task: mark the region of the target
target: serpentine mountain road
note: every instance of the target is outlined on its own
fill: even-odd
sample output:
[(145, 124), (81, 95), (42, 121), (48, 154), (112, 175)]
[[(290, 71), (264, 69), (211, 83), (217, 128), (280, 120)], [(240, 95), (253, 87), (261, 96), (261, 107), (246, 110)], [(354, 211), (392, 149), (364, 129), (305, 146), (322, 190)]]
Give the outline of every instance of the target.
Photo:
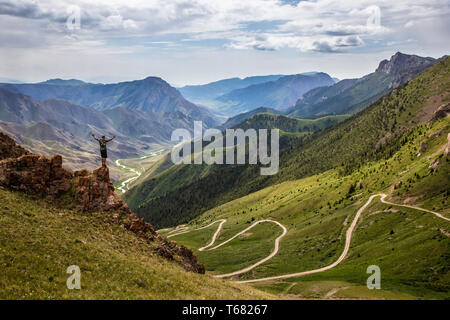
[[(405, 207), (414, 209), (433, 214), (437, 217), (450, 222), (450, 219), (436, 212), (418, 207), (414, 206), (397, 204), (384, 200), (388, 195), (380, 193), (378, 194), (371, 195), (367, 201), (357, 212), (349, 228), (347, 229), (344, 250), (336, 261), (329, 265), (321, 268), (301, 272), (263, 278), (239, 281), (235, 281), (238, 283), (248, 283), (259, 282), (283, 279), (298, 277), (323, 272), (331, 269), (335, 267), (343, 261), (347, 255), (350, 248), (351, 241), (355, 228), (360, 217), (364, 210), (367, 208), (374, 198), (380, 196), (381, 202), (389, 205)], [(252, 265), (243, 269), (230, 273), (220, 275), (216, 275), (213, 277), (222, 278), (229, 277), (248, 272), (270, 259), (278, 253), (279, 249), (279, 242), (287, 232), (287, 229), (279, 222), (272, 220), (262, 220), (254, 222), (253, 224), (222, 243), (211, 248), (215, 242), (217, 237), (221, 230), (223, 225), (226, 221), (226, 219), (220, 219), (200, 228), (191, 230), (186, 227), (182, 228), (183, 231), (169, 235), (168, 238), (193, 231), (204, 229), (220, 221), (220, 223), (209, 244), (203, 247), (198, 249), (200, 251), (217, 249), (222, 246), (261, 223), (267, 222), (276, 224), (282, 228), (283, 232), (275, 241), (275, 247), (271, 254)]]

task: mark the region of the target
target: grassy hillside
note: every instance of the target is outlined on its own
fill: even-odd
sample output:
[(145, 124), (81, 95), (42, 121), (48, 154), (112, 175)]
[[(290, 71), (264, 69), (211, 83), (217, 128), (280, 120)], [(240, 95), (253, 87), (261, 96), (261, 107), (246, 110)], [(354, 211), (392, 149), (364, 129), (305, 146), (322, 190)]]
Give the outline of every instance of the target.
[[(318, 117), (331, 114), (344, 114), (351, 110), (356, 112), (362, 109), (362, 106), (366, 106), (389, 91), (388, 86), (394, 78), (389, 75), (381, 72), (377, 72), (358, 80), (351, 79), (340, 82), (331, 87), (319, 88), (306, 94), (304, 98), (297, 101), (296, 105), (289, 110), (288, 115), (295, 117)], [(348, 88), (346, 87), (350, 84), (353, 84)]]
[[(158, 161), (155, 165), (151, 167), (139, 178), (131, 185), (136, 187), (131, 190), (124, 196), (129, 206), (135, 210), (139, 210), (145, 201), (163, 196), (169, 192), (191, 184), (195, 181), (204, 177), (208, 177), (227, 169), (228, 166), (211, 166), (205, 165), (187, 166), (174, 166), (170, 159), (170, 153), (162, 160)], [(249, 128), (278, 128), (285, 131), (281, 133), (281, 147), (285, 147), (291, 145), (293, 141), (303, 138), (305, 135), (315, 131), (322, 130), (327, 127), (343, 121), (349, 117), (345, 115), (339, 116), (331, 116), (313, 120), (305, 119), (297, 119), (279, 115), (265, 114), (258, 114), (236, 126), (245, 130)], [(191, 217), (180, 209), (179, 215), (168, 217), (172, 222), (180, 222), (181, 215), (186, 223)], [(238, 169), (246, 170), (245, 166), (233, 166), (229, 169), (231, 174), (226, 177), (222, 177), (222, 179), (232, 179)], [(153, 219), (152, 222), (158, 225), (160, 219)], [(161, 220), (165, 220), (165, 213), (162, 213)], [(301, 135), (292, 135), (292, 133), (299, 134)]]
[[(431, 127), (425, 124), (405, 132), (402, 136), (404, 142), (398, 151), (385, 159), (370, 161), (348, 175), (344, 176), (334, 169), (303, 179), (284, 182), (264, 189), (206, 211), (187, 226), (192, 230), (218, 219), (227, 219), (217, 240), (218, 245), (258, 220), (271, 219), (281, 223), (289, 230), (280, 243), (280, 251), (270, 260), (250, 271), (232, 278), (240, 280), (248, 280), (299, 272), (323, 267), (335, 261), (343, 250), (346, 231), (358, 210), (372, 194), (383, 192), (389, 195), (390, 201), (400, 204), (413, 204), (440, 213), (450, 219), (449, 187), (450, 183), (450, 160), (444, 154), (444, 148), (447, 144), (447, 135), (450, 131), (450, 119), (446, 117), (434, 123)], [(335, 268), (322, 273), (301, 277), (260, 282), (251, 284), (260, 289), (297, 298), (436, 299), (448, 299), (450, 290), (449, 254), (450, 240), (450, 223), (431, 214), (414, 209), (385, 204), (377, 197), (363, 213), (356, 226), (349, 253), (345, 260)], [(258, 226), (218, 249), (198, 252), (199, 259), (210, 273), (221, 274), (241, 269), (268, 255), (273, 249), (274, 240), (280, 235), (281, 229), (266, 223)], [(171, 238), (192, 248), (199, 248), (206, 245), (217, 228), (217, 224), (208, 228), (183, 234)], [(381, 269), (381, 290), (369, 290), (366, 286), (367, 275), (366, 268), (370, 265), (378, 265)], [(420, 156), (416, 155), (424, 142), (428, 146)], [(440, 161), (435, 170), (429, 164)]]
[(268, 113), (259, 113), (235, 126), (236, 127), (246, 130), (250, 128), (257, 129), (268, 129), (277, 128), (283, 131), (295, 133), (298, 132), (316, 132), (332, 126), (349, 118), (349, 115), (342, 115), (322, 117), (314, 120), (293, 118), (281, 115), (277, 115)]
[(257, 114), (262, 113), (276, 114), (280, 114), (282, 112), (280, 111), (266, 107), (259, 107), (248, 112), (242, 113), (228, 119), (225, 123), (218, 127), (219, 129), (223, 130), (228, 128), (232, 128), (240, 124), (246, 120)]
[[(404, 133), (431, 119), (433, 112), (441, 105), (450, 101), (450, 61), (448, 57), (405, 85), (396, 89), (356, 115), (333, 127), (312, 135), (283, 137), (280, 141), (280, 172), (273, 176), (260, 176), (258, 166), (234, 165), (213, 166), (197, 165), (185, 165), (175, 166), (130, 191), (125, 200), (142, 216), (159, 227), (168, 226), (186, 222), (207, 210), (265, 187), (285, 181), (298, 179), (334, 169), (342, 176), (351, 174), (369, 161), (388, 159), (408, 141), (404, 137)], [(159, 189), (161, 193), (151, 193)]]
[[(186, 271), (180, 266), (157, 255), (154, 251), (155, 243), (148, 243), (120, 226), (110, 222), (111, 213), (82, 213), (60, 208), (54, 208), (42, 199), (0, 189), (0, 267), (2, 271), (0, 277), (0, 299), (269, 299), (274, 297), (244, 285), (239, 285)], [(78, 265), (81, 269), (81, 290), (67, 290), (66, 281), (69, 276), (65, 271), (69, 265)]]
[(286, 113), (291, 116), (313, 118), (333, 114), (353, 114), (363, 109), (394, 88), (416, 77), (421, 73), (431, 67), (436, 61), (435, 59), (409, 55), (398, 52), (388, 60), (383, 60), (379, 65), (375, 72), (358, 79), (348, 79), (341, 81), (330, 87), (312, 90), (300, 98), (292, 108)]

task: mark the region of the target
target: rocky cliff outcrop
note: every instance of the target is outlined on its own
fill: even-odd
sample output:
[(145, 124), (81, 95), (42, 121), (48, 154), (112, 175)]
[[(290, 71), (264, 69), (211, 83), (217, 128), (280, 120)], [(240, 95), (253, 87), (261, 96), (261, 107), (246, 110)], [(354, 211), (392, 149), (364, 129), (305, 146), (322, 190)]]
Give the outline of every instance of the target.
[(71, 188), (72, 173), (62, 168), (62, 157), (58, 155), (54, 156), (51, 160), (42, 156), (31, 154), (26, 154), (16, 158), (8, 158), (0, 161), (0, 185), (13, 190), (22, 191), (31, 194), (44, 194), (54, 196), (67, 191)]
[(15, 158), (29, 153), (29, 152), (20, 146), (16, 145), (15, 141), (12, 139), (7, 135), (1, 132), (0, 133), (0, 160), (2, 160), (8, 158)]
[(155, 252), (165, 258), (176, 261), (187, 270), (199, 273), (205, 273), (204, 265), (198, 263), (196, 257), (190, 249), (179, 245), (162, 237), (156, 232), (151, 224), (146, 222), (130, 210), (124, 201), (115, 194), (113, 185), (110, 180), (108, 167), (100, 167), (91, 172), (85, 170), (72, 172), (62, 167), (62, 156), (56, 155), (51, 159), (30, 153), (16, 144), (8, 136), (0, 134), (0, 155), (4, 155), (0, 163), (0, 186), (12, 190), (25, 192), (25, 193), (45, 196), (50, 200), (64, 194), (73, 195), (77, 209), (86, 212), (107, 212), (106, 218), (112, 222), (118, 224), (142, 238), (150, 242), (155, 242)]
[(411, 55), (400, 53), (402, 52), (398, 52), (392, 56), (389, 60), (385, 60), (381, 61), (377, 70), (383, 72), (393, 75), (399, 74), (401, 72), (405, 70), (409, 70), (417, 68), (428, 67), (434, 63), (436, 59), (429, 57), (420, 57), (415, 55)]
[(429, 122), (430, 125), (437, 121), (450, 115), (450, 103), (445, 103), (447, 104), (443, 104), (433, 113), (432, 117)]
[(391, 60), (384, 60), (380, 62), (379, 66), (375, 72), (383, 72), (388, 74), (394, 77), (394, 80), (390, 83), (390, 88), (396, 88), (401, 84), (414, 78), (421, 73), (435, 64), (437, 61), (436, 59), (429, 57), (421, 57), (414, 55), (409, 55), (398, 52), (389, 59)]
[(126, 210), (128, 208), (124, 201), (117, 196), (114, 191), (114, 187), (109, 176), (109, 169), (106, 167), (99, 167), (91, 173), (86, 170), (78, 171), (74, 171), (74, 180), (75, 200), (77, 201), (79, 209), (85, 211), (105, 211), (125, 209)]

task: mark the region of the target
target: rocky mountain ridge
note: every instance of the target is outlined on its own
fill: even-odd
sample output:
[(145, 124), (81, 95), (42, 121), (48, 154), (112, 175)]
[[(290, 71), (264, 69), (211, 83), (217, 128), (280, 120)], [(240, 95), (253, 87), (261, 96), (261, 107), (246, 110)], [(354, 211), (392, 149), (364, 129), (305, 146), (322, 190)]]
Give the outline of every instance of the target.
[(393, 89), (413, 79), (446, 57), (436, 59), (428, 57), (423, 57), (396, 52), (389, 60), (384, 60), (380, 62), (378, 68), (373, 72), (360, 78), (342, 80), (332, 86), (326, 87), (319, 87), (308, 92), (298, 99), (293, 107), (287, 110), (286, 114), (293, 117), (312, 118), (328, 115), (354, 114), (362, 110)]
[(386, 59), (381, 62), (375, 72), (383, 72), (390, 75), (394, 77), (394, 80), (390, 83), (390, 88), (395, 88), (404, 83), (414, 78), (419, 74), (425, 70), (433, 65), (436, 61), (436, 59), (429, 57), (420, 57), (416, 55), (409, 55), (397, 52), (388, 60)]

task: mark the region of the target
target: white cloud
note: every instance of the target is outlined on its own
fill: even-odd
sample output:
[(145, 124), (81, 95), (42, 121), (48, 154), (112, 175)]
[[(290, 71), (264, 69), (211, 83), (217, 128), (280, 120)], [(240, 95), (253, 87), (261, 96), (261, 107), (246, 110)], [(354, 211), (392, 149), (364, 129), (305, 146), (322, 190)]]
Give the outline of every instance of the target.
[(116, 15), (111, 15), (103, 19), (100, 23), (100, 30), (105, 31), (115, 30), (128, 29), (137, 29), (138, 27), (136, 23), (136, 22), (131, 19), (128, 19), (124, 20), (120, 14), (114, 14)]
[[(223, 55), (228, 51), (250, 52), (255, 55), (286, 50), (292, 50), (291, 59), (294, 54), (313, 55), (319, 53), (332, 53), (341, 58), (341, 54), (364, 53), (376, 53), (403, 49), (430, 54), (447, 53), (450, 8), (448, 0), (379, 0), (327, 0), (301, 1), (295, 4), (279, 0), (99, 0), (94, 2), (90, 0), (0, 0), (0, 56), (11, 65), (18, 61), (17, 50), (32, 49), (34, 55), (52, 53), (53, 60), (45, 67), (56, 70), (56, 59), (63, 61), (67, 52), (75, 49), (83, 53), (84, 62), (99, 64), (109, 59), (98, 60), (98, 55), (123, 55), (124, 61), (137, 61), (136, 57), (147, 57), (154, 52), (152, 48), (162, 49), (167, 60), (180, 59), (194, 55), (195, 50), (213, 48), (216, 55)], [(81, 28), (77, 30), (67, 30), (66, 21), (68, 17), (67, 8), (73, 5), (81, 9)], [(204, 67), (199, 63), (198, 69)]]
[[(73, 5), (80, 7), (83, 33), (88, 36), (117, 37), (119, 31), (124, 36), (153, 36), (166, 34), (182, 34), (187, 39), (191, 38), (214, 39), (219, 35), (224, 36), (226, 32), (229, 36), (221, 39), (231, 41), (228, 47), (236, 48), (277, 49), (287, 47), (316, 51), (317, 47), (312, 43), (327, 44), (333, 48), (356, 47), (365, 44), (364, 39), (369, 39), (395, 32), (399, 26), (410, 27), (413, 21), (440, 16), (449, 13), (448, 2), (442, 0), (398, 1), (378, 1), (376, 6), (371, 0), (352, 1), (348, 0), (330, 0), (302, 1), (294, 6), (278, 0), (148, 0), (121, 1), (117, 0), (101, 0), (94, 3), (88, 0), (58, 1), (54, 0), (40, 1), (27, 0), (20, 2), (9, 0), (0, 0), (0, 14), (44, 21), (51, 25), (58, 25), (62, 28), (62, 23), (67, 17), (66, 7)], [(273, 28), (262, 36), (267, 40), (260, 41), (261, 34), (254, 34), (254, 30), (245, 27), (248, 23), (267, 22), (274, 21)]]
[(408, 21), (405, 25), (404, 24), (405, 28), (409, 28), (413, 26), (414, 25), (414, 21)]

